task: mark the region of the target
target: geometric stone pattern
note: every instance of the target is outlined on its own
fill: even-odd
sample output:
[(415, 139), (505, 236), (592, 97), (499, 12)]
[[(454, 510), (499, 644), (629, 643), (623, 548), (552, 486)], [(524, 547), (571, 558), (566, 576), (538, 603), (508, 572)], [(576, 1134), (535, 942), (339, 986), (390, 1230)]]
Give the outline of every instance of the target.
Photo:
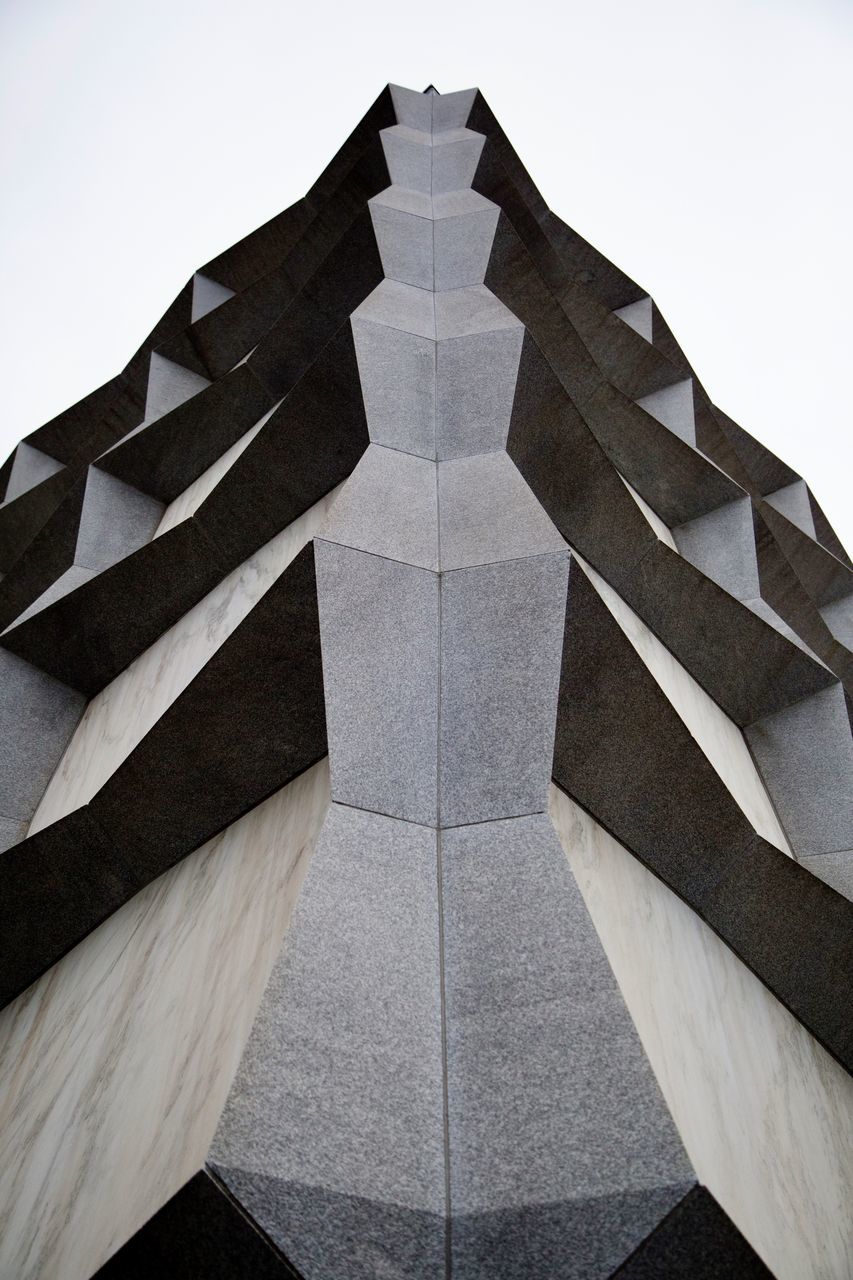
[[(712, 404), (651, 297), (548, 210), (478, 90), (442, 95), (388, 86), (305, 197), (195, 273), (121, 374), (26, 439), (0, 473), (0, 663), (5, 673), (0, 811), (3, 972), (11, 1074), (31, 995), (78, 985), (102, 963), (103, 927), (150, 892), (187, 949), (174, 865), (216, 842), (329, 752), (332, 804), (251, 1034), (217, 1022), (218, 1097), (234, 1079), (204, 1171), (192, 1172), (146, 1123), (145, 1076), (129, 1073), (126, 1115), (95, 1088), (69, 1119), (68, 1147), (39, 1207), (38, 1247), (90, 1271), (106, 1257), (89, 1240), (66, 1188), (119, 1185), (103, 1152), (142, 1142), (148, 1224), (122, 1249), (142, 1217), (117, 1195), (105, 1274), (505, 1277), (766, 1273), (752, 1249), (697, 1180), (547, 812), (550, 778), (667, 887), (797, 1021), (816, 1056), (795, 1073), (820, 1072), (821, 1052), (853, 1066), (845, 972), (850, 972), (853, 758), (850, 729), (852, 564), (803, 480)], [(119, 714), (129, 688), (126, 716), (138, 723), (80, 791), (85, 737), (59, 762), (90, 697)], [(130, 972), (110, 972), (130, 1045), (161, 1019), (164, 1058), (176, 1061), (174, 1001), (155, 981), (135, 1023)], [(221, 953), (253, 966), (255, 1000), (264, 980), (231, 889)], [(774, 1201), (757, 1197), (734, 1215), (750, 1243), (772, 1239)], [(173, 1073), (184, 1111), (207, 1090), (199, 1052)], [(198, 620), (227, 582), (240, 612), (200, 638)], [(720, 1136), (691, 1126), (691, 1157), (715, 1179)], [(44, 1083), (16, 1105), (19, 1132), (40, 1132)], [(786, 1186), (815, 1162), (792, 1143)], [(37, 1253), (16, 1239), (9, 1253), (34, 1277)], [(69, 1087), (86, 1071), (82, 1046), (62, 1074)], [(601, 938), (621, 958), (618, 927), (609, 922)], [(26, 829), (49, 785), (51, 813)], [(261, 548), (271, 577), (252, 585)], [(301, 851), (282, 844), (285, 866), (300, 863)], [(329, 507), (313, 547), (297, 552)]]

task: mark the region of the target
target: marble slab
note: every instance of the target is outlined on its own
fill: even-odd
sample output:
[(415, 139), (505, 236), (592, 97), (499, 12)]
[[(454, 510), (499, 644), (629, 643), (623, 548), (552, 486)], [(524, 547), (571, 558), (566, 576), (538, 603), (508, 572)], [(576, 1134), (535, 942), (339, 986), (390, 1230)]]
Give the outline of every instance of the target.
[(779, 1280), (839, 1280), (853, 1269), (853, 1225), (848, 1209), (853, 1200), (853, 1080), (701, 919), (679, 898), (566, 795), (552, 787), (549, 811), (672, 1115), (697, 1174)]
[(142, 890), (0, 1014), (0, 1275), (26, 1280), (85, 1280), (202, 1166), (328, 806), (328, 767), (324, 760)]

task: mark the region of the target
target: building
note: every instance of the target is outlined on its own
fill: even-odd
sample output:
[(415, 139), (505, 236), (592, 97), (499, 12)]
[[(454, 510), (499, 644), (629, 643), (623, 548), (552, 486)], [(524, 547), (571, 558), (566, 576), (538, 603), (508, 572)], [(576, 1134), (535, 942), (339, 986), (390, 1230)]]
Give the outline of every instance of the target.
[(306, 197), (197, 272), (121, 375), (23, 441), (6, 465), (0, 524), (3, 703), (2, 913), (0, 1276), (11, 1277), (252, 1276), (359, 1277), (842, 1277), (852, 1272), (851, 733), (844, 683), (850, 676), (852, 566), (804, 481), (712, 404), (650, 297), (548, 210), (479, 92), (425, 93), (387, 87)]

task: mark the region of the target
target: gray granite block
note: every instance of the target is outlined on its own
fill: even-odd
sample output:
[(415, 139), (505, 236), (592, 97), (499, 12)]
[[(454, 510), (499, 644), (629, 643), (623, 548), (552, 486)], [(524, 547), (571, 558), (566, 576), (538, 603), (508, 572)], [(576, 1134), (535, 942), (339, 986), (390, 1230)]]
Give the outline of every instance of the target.
[(596, 1280), (611, 1276), (618, 1267), (679, 1202), (692, 1184), (678, 1184), (615, 1192), (602, 1196), (499, 1209), (491, 1212), (454, 1217), (452, 1232), (452, 1274), (455, 1280)]
[(380, 137), (392, 185), (430, 194), (432, 187), (432, 147), (431, 134), (414, 130), (404, 125), (398, 125), (380, 131)]
[(94, 466), (89, 466), (75, 552), (75, 564), (98, 571), (108, 568), (152, 539), (165, 509), (164, 504)]
[(275, 964), (209, 1154), (216, 1165), (259, 1173), (289, 1182), (437, 1214), (444, 1212), (445, 1184), (436, 830), (332, 804), (294, 913), (284, 950)]
[(438, 463), (441, 563), (443, 571), (567, 550), (566, 543), (533, 494), (518, 470), (505, 452), (495, 452)]
[(853, 901), (853, 850), (840, 850), (822, 854), (801, 856), (800, 860), (803, 866), (849, 900)]
[(29, 821), (85, 709), (86, 698), (16, 655), (0, 648), (0, 814), (3, 818)]
[(10, 502), (64, 468), (62, 463), (21, 440), (15, 451), (3, 502)]
[(454, 458), (504, 448), (508, 434), (524, 329), (520, 326), (490, 332), (470, 334), (442, 341), (438, 345), (436, 387), (436, 444), (438, 458)]
[(239, 1169), (213, 1166), (215, 1172), (254, 1220), (277, 1245), (306, 1280), (374, 1280), (378, 1277), (398, 1277), (413, 1280), (444, 1280), (446, 1221), (442, 1214), (409, 1209), (395, 1203), (381, 1202), (362, 1197), (342, 1195), (318, 1186), (309, 1186)]
[(435, 457), (436, 344), (434, 339), (352, 317), (352, 327), (369, 436), (377, 443), (425, 457)]
[(750, 497), (745, 496), (729, 503), (672, 530), (674, 540), (681, 555), (737, 599), (750, 600), (761, 595)]
[(210, 384), (208, 379), (152, 351), (150, 359), (149, 374), (144, 418), (146, 422), (154, 420), (164, 415)]
[(435, 336), (440, 340), (464, 335), (507, 329), (523, 328), (522, 324), (504, 304), (484, 285), (480, 284), (434, 295)]
[(557, 553), (446, 572), (441, 577), (441, 672), (440, 809), (442, 825), (454, 825), (540, 811), (545, 809), (552, 759), (569, 556)]
[(432, 177), (431, 190), (434, 195), (469, 188), (474, 178), (485, 141), (485, 135), (465, 129), (447, 130), (436, 136), (432, 150)]
[(438, 660), (439, 595), (437, 574), (318, 540), (315, 545), (328, 737), (333, 799), (415, 822), (435, 823), (437, 804)]
[(649, 342), (653, 342), (653, 306), (651, 297), (645, 297), (615, 310), (613, 314), (622, 320)]
[(816, 538), (814, 520), (807, 487), (803, 480), (798, 480), (766, 495), (764, 500), (787, 518), (810, 537)]
[(431, 95), (432, 109), (432, 126), (434, 134), (439, 134), (445, 130), (465, 127), (476, 95), (477, 90), (473, 88), (445, 94)]
[(451, 290), (483, 282), (490, 255), (499, 213), (497, 205), (457, 216), (436, 217), (434, 252), (435, 261), (434, 278), (436, 291)]
[(405, 188), (393, 184), (379, 192), (369, 201), (369, 205), (394, 210), (428, 219), (432, 219), (434, 211), (433, 201), (429, 193)]
[(235, 296), (235, 291), (198, 272), (193, 275), (193, 285), (191, 311), (191, 323), (195, 323), (199, 319), (224, 303), (230, 298)]
[[(696, 1180), (553, 827), (545, 814), (445, 830), (441, 833), (451, 1197), (454, 1217), (661, 1190), (674, 1202)], [(652, 1225), (645, 1209), (635, 1227), (637, 1243)]]
[(392, 83), (389, 87), (398, 123), (413, 129), (430, 132), (432, 127), (432, 95), (412, 90)]
[(688, 378), (643, 397), (636, 402), (639, 406), (687, 443), (695, 447), (696, 439), (692, 379)]
[(387, 326), (424, 337), (434, 338), (436, 334), (436, 298), (431, 291), (404, 284), (387, 278), (376, 287), (352, 314), (353, 327), (359, 321), (366, 321), (374, 324)]
[(433, 223), (430, 218), (400, 210), (379, 202), (374, 198), (369, 204), (373, 226), (384, 272), (387, 277), (428, 290), (434, 289)]
[(424, 458), (371, 444), (365, 452), (336, 499), (328, 520), (319, 536), (324, 540), (427, 569), (438, 570), (438, 504), (436, 464)]
[(753, 723), (745, 729), (747, 741), (796, 855), (823, 854), (850, 848), (853, 827), (853, 742), (842, 685), (836, 684), (793, 705)]
[(25, 820), (13, 818), (0, 817), (0, 854), (25, 838), (29, 823)]

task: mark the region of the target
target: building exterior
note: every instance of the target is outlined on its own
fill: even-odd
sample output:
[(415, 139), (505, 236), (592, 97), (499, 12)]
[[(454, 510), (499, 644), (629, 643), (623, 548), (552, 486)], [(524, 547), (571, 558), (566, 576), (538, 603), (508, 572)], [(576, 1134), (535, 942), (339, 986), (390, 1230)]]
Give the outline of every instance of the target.
[(197, 272), (120, 375), (23, 441), (4, 467), (0, 512), (2, 705), (0, 1115), (0, 1278), (241, 1277), (368, 1278), (840, 1277), (853, 1275), (853, 1022), (850, 999), (853, 844), (852, 565), (804, 481), (712, 404), (651, 298), (547, 209), (481, 94), (385, 89), (306, 197)]

